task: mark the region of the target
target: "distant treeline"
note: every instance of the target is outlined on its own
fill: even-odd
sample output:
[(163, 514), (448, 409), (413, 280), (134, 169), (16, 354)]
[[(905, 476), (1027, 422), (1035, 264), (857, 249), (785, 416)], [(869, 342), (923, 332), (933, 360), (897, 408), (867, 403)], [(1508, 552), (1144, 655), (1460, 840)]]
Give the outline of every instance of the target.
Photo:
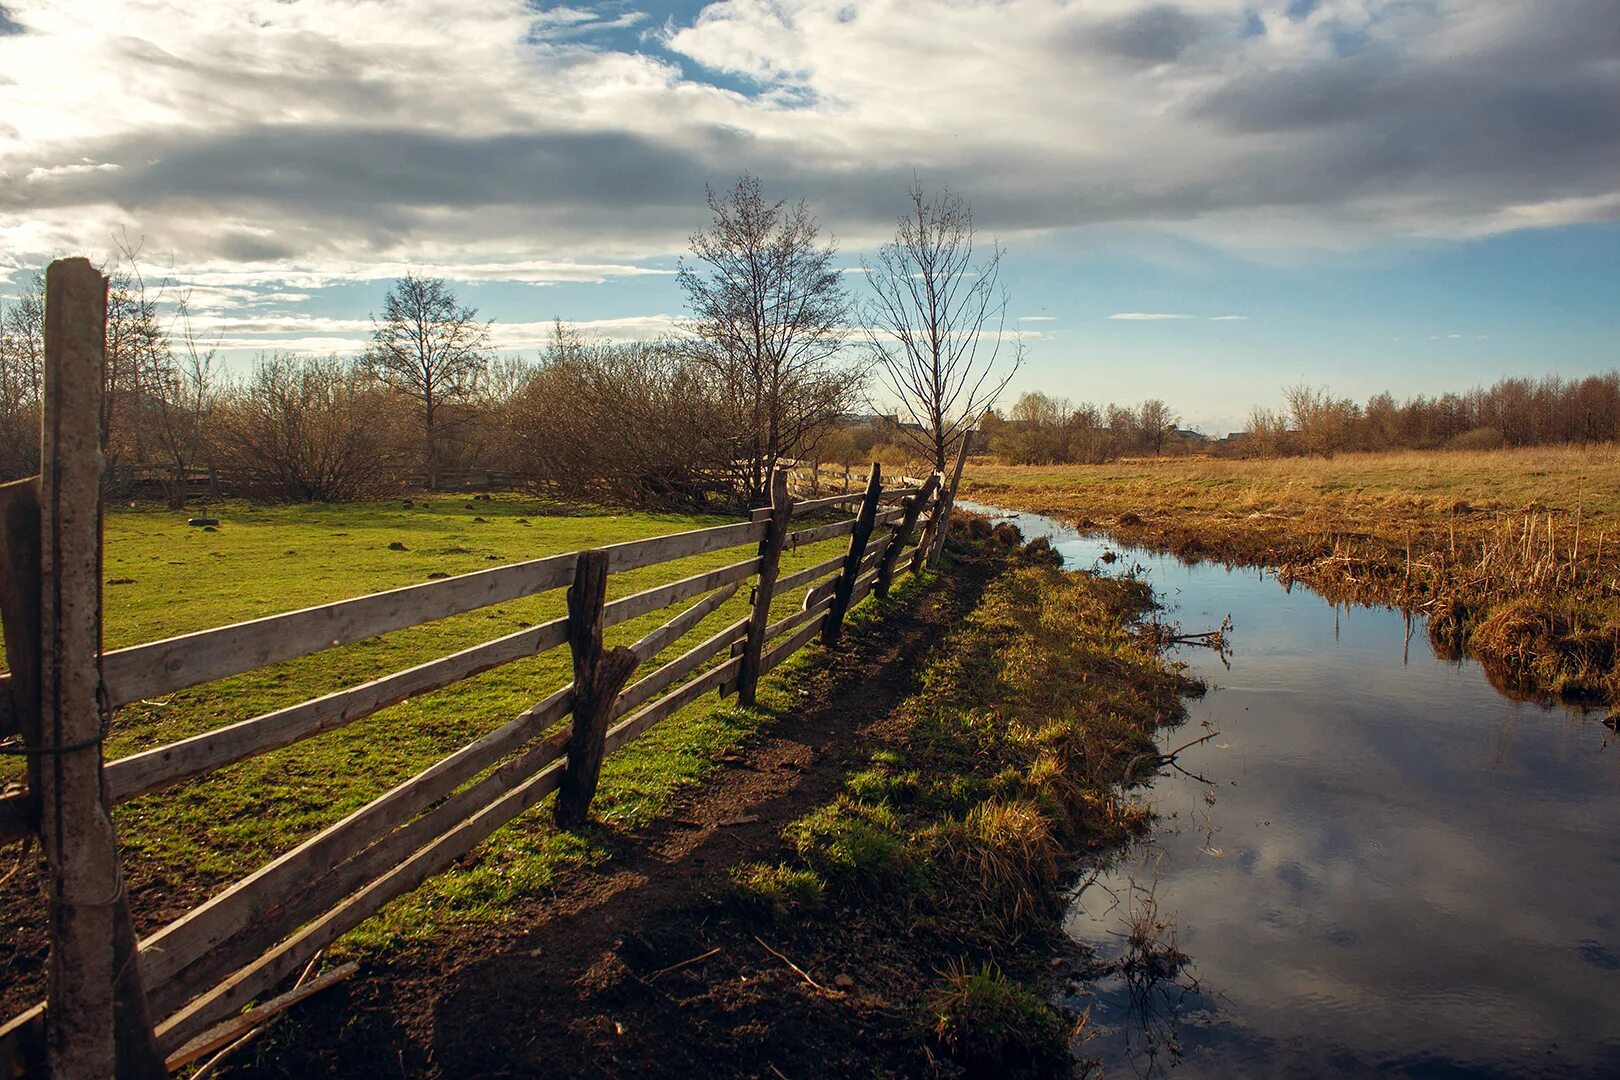
[[(930, 195), (915, 181), (906, 192), (906, 212), (859, 279), (842, 271), (835, 245), (824, 238), (806, 202), (768, 201), (757, 178), (745, 174), (732, 189), (708, 192), (711, 227), (695, 232), (675, 279), (686, 296), (686, 313), (666, 340), (625, 344), (591, 340), (561, 323), (536, 361), (499, 356), (490, 321), (461, 303), (444, 279), (408, 274), (390, 287), (363, 352), (355, 356), (264, 355), (245, 373), (222, 373), (213, 344), (197, 333), (183, 288), (141, 280), (137, 253), (124, 246), (110, 272), (105, 361), (107, 483), (117, 495), (155, 484), (179, 507), (200, 480), (214, 490), (269, 500), (343, 500), (373, 497), (415, 486), (473, 486), (492, 476), (536, 492), (622, 505), (757, 506), (768, 500), (772, 473), (785, 460), (851, 465), (871, 454), (913, 465), (918, 473), (941, 469), (1023, 358), (1016, 336), (1002, 349), (1009, 297), (999, 283), (1000, 245), (976, 246), (970, 208), (947, 189)], [(25, 476), (39, 469), (40, 404), (44, 369), (44, 286), (36, 274), (0, 312), (0, 479)], [(867, 395), (872, 381), (886, 386), (889, 415), (876, 414)]]
[(987, 451), (1013, 464), (1100, 463), (1127, 456), (1204, 453), (1226, 456), (1331, 455), (1338, 452), (1402, 449), (1480, 449), (1608, 442), (1620, 437), (1620, 371), (1582, 378), (1507, 378), (1483, 389), (1398, 400), (1386, 391), (1360, 403), (1318, 387), (1299, 385), (1286, 388), (1279, 408), (1255, 407), (1246, 430), (1216, 439), (1178, 428), (1179, 415), (1157, 398), (1134, 406), (1079, 404), (1038, 392), (1025, 393), (1006, 411), (992, 410), (980, 421)]
[(1400, 402), (1385, 391), (1360, 404), (1308, 385), (1287, 388), (1282, 406), (1276, 410), (1257, 407), (1251, 413), (1248, 430), (1234, 449), (1244, 453), (1270, 455), (1329, 454), (1344, 450), (1421, 449), (1483, 449), (1608, 442), (1620, 435), (1620, 371), (1573, 380), (1553, 375), (1536, 378), (1505, 378), (1488, 387), (1430, 397), (1421, 395)]

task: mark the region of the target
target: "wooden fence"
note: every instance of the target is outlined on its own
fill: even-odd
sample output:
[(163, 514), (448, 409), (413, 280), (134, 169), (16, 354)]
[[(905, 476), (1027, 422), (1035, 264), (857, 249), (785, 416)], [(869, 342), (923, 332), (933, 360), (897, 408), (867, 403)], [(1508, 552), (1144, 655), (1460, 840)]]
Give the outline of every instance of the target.
[[(59, 1077), (164, 1077), (281, 1010), (286, 996), (242, 1012), (310, 963), (325, 946), (457, 859), (555, 791), (554, 818), (565, 829), (585, 820), (604, 757), (711, 690), (752, 702), (759, 679), (816, 636), (835, 642), (847, 611), (869, 593), (885, 594), (897, 572), (921, 569), (941, 542), (955, 476), (884, 489), (877, 464), (863, 492), (809, 500), (792, 498), (785, 471), (774, 476), (771, 504), (742, 522), (526, 561), (106, 652), (101, 649), (101, 425), (106, 281), (86, 259), (55, 262), (48, 271), (42, 476), (0, 487), (0, 605), (10, 672), (0, 680), (0, 738), (28, 763), (26, 786), (0, 796), (0, 841), (38, 836), (49, 866), (50, 896), (47, 1000), (0, 1028), (0, 1070), (7, 1076), (35, 1070)], [(110, 811), (118, 803), (343, 726), (398, 702), (566, 644), (572, 655), (574, 680), (137, 942), (132, 930)], [(102, 744), (117, 709), (134, 702), (521, 597), (567, 588), (567, 615), (346, 689), (106, 762)], [(734, 547), (750, 551), (741, 561), (608, 601), (610, 575)], [(752, 612), (636, 681), (630, 675), (688, 634), (752, 580)], [(691, 600), (696, 601), (630, 646), (605, 647), (604, 628)], [(846, 551), (794, 573), (778, 574), (784, 549), (848, 536)], [(805, 589), (799, 611), (771, 623), (772, 598)], [(794, 528), (794, 519), (820, 512), (816, 523)], [(854, 516), (818, 522), (853, 507)]]

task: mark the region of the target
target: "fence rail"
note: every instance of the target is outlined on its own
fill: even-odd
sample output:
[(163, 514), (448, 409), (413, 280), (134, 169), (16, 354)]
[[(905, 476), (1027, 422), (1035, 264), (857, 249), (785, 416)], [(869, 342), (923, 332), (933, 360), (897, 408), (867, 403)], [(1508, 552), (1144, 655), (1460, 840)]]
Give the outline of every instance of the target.
[[(917, 572), (937, 545), (949, 496), (940, 474), (885, 490), (876, 464), (864, 492), (800, 501), (789, 494), (786, 469), (773, 475), (772, 502), (746, 521), (526, 561), (101, 653), (99, 421), (106, 282), (84, 259), (54, 263), (47, 280), (48, 339), (45, 474), (0, 492), (6, 546), (0, 562), (0, 611), (11, 672), (0, 683), (0, 734), (20, 734), (30, 766), (27, 788), (0, 798), (0, 841), (35, 832), (43, 837), (52, 881), (51, 963), (46, 1001), (0, 1028), (0, 1071), (42, 1067), (53, 1076), (163, 1076), (270, 1008), (238, 1015), (337, 938), (457, 859), (556, 790), (554, 814), (564, 828), (585, 820), (602, 759), (684, 706), (715, 690), (750, 703), (759, 679), (817, 636), (833, 643), (849, 608), (873, 591), (884, 592), (906, 552)], [(108, 813), (115, 804), (353, 723), (383, 708), (565, 645), (573, 657), (575, 680), (260, 867), (138, 943), (133, 940)], [(566, 587), (569, 614), (400, 671), (103, 764), (105, 720), (123, 705), (515, 599)], [(607, 601), (611, 575), (754, 544), (750, 557)], [(631, 673), (687, 638), (752, 580), (752, 611), (632, 683)], [(605, 628), (695, 600), (629, 646), (604, 647)], [(849, 536), (845, 552), (784, 576), (777, 573), (784, 551)], [(794, 518), (853, 506), (855, 516), (789, 531)], [(771, 623), (772, 601), (803, 588), (799, 611)], [(85, 503), (69, 511), (59, 497), (72, 489)]]

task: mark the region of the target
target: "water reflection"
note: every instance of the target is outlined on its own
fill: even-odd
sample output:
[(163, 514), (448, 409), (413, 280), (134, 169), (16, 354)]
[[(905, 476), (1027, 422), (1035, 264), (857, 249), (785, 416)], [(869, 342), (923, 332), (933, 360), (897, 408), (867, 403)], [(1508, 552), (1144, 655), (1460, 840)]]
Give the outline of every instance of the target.
[[(1420, 626), (1395, 611), (1329, 605), (1305, 589), (1284, 590), (1254, 571), (1197, 566), (1127, 548), (1106, 572), (1136, 567), (1150, 578), (1187, 632), (1233, 622), (1231, 670), (1204, 649), (1180, 654), (1213, 688), (1166, 746), (1218, 729), (1220, 736), (1185, 751), (1179, 763), (1213, 784), (1170, 772), (1145, 793), (1161, 817), (1155, 836), (1082, 887), (1068, 918), (1068, 932), (1094, 949), (1110, 973), (1077, 989), (1077, 1004), (1092, 1008), (1084, 1054), (1100, 1059), (1107, 1074), (1202, 1076), (1618, 1076), (1620, 1065), (1620, 746), (1596, 716), (1506, 699), (1470, 661), (1435, 657)], [(1047, 534), (1071, 566), (1096, 566), (1109, 545), (1031, 515), (1016, 516), (1027, 536)], [(1182, 963), (1131, 967), (1132, 938), (1145, 910)]]

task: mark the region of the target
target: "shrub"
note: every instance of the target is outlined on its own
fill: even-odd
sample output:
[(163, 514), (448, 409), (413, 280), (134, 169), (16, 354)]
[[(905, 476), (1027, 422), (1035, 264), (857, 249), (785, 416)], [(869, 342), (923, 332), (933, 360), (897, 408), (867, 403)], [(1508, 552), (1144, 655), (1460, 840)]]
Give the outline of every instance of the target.
[(1041, 999), (1005, 977), (995, 965), (987, 962), (974, 971), (955, 964), (945, 975), (943, 983), (930, 992), (925, 1001), (931, 1036), (971, 1075), (1024, 1076), (1047, 1076), (1068, 1075), (1072, 1063), (1069, 1049), (1070, 1033), (1058, 1013)]
[(247, 497), (280, 502), (349, 501), (378, 497), (399, 488), (404, 457), (399, 400), (353, 365), (337, 357), (272, 356), (259, 360), (245, 383), (230, 389), (220, 410), (215, 458)]

